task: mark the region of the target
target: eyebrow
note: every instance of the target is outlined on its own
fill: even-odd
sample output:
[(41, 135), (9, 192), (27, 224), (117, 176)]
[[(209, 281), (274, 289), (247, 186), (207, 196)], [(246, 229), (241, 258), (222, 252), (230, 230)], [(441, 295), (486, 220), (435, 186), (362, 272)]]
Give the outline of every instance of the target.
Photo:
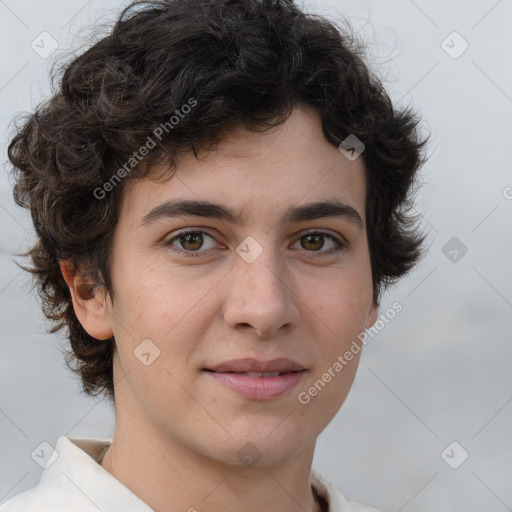
[[(138, 226), (142, 227), (164, 218), (194, 216), (224, 220), (239, 225), (243, 219), (243, 212), (237, 212), (223, 205), (206, 201), (184, 200), (168, 200), (150, 210), (143, 218)], [(294, 223), (328, 217), (339, 217), (344, 218), (362, 230), (364, 225), (361, 216), (352, 206), (338, 200), (330, 200), (319, 202), (310, 203), (300, 206), (289, 207), (279, 223)]]

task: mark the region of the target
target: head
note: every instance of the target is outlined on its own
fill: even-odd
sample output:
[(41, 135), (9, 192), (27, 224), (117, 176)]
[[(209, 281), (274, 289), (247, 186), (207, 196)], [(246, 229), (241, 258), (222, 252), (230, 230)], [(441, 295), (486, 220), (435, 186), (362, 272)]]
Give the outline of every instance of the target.
[[(38, 242), (28, 251), (46, 316), (54, 322), (52, 332), (65, 328), (71, 344), (66, 359), (81, 378), (86, 394), (104, 393), (119, 405), (119, 397), (143, 417), (173, 434), (198, 449), (229, 459), (226, 436), (246, 438), (259, 426), (260, 440), (277, 457), (285, 457), (282, 439), (298, 439), (291, 451), (314, 439), (336, 413), (348, 394), (360, 354), (311, 402), (301, 405), (296, 395), (316, 382), (377, 318), (381, 293), (411, 269), (420, 256), (423, 238), (410, 214), (413, 186), (423, 160), (417, 117), (410, 109), (396, 110), (382, 85), (365, 63), (363, 45), (321, 17), (304, 14), (292, 1), (251, 0), (173, 1), (135, 2), (123, 12), (110, 34), (64, 66), (57, 92), (19, 125), (8, 151), (16, 176), (15, 201), (31, 210)], [(292, 358), (307, 369), (300, 388), (275, 401), (247, 401), (215, 387), (206, 373), (213, 365), (238, 357)], [(354, 160), (338, 148), (349, 135), (364, 143), (364, 151)], [(283, 403), (293, 404), (297, 411), (274, 436), (266, 437), (283, 413)], [(210, 403), (211, 418), (224, 418), (224, 430), (206, 417), (200, 403)], [(144, 365), (140, 352), (151, 353)]]

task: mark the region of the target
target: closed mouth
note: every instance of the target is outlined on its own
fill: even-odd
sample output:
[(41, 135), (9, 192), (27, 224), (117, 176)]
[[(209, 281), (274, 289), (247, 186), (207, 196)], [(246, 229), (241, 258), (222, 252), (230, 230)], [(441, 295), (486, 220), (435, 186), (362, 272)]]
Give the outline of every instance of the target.
[(277, 377), (282, 375), (301, 372), (306, 370), (287, 371), (279, 372), (237, 372), (231, 371), (217, 372), (213, 370), (206, 369), (204, 370), (216, 373), (223, 373), (230, 374), (245, 375), (251, 377), (257, 377), (268, 378)]

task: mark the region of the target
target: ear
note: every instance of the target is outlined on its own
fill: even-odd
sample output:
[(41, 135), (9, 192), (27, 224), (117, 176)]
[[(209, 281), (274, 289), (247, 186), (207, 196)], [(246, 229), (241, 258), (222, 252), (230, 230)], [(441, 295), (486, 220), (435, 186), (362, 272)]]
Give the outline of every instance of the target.
[(376, 321), (378, 316), (379, 306), (373, 302), (373, 304), (369, 312), (366, 325), (365, 328), (370, 328)]
[(108, 295), (106, 292), (105, 287), (94, 282), (90, 278), (82, 276), (73, 263), (67, 260), (61, 260), (59, 263), (62, 274), (69, 288), (75, 313), (79, 321), (87, 333), (94, 338), (101, 340), (105, 340), (111, 338), (113, 334), (110, 321), (111, 317), (108, 307)]

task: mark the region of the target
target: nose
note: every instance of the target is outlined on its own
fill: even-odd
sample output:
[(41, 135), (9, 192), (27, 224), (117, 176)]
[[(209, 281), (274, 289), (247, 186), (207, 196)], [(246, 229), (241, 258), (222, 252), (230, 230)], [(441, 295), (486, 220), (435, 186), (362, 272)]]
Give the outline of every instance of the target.
[(289, 275), (278, 255), (274, 254), (270, 251), (264, 251), (253, 263), (248, 263), (241, 258), (237, 258), (231, 271), (228, 276), (229, 288), (224, 310), (224, 318), (227, 325), (232, 329), (256, 334), (261, 337), (271, 337), (276, 335), (281, 331), (288, 331), (297, 325), (299, 319), (298, 298), (293, 289), (293, 284), (290, 280)]

